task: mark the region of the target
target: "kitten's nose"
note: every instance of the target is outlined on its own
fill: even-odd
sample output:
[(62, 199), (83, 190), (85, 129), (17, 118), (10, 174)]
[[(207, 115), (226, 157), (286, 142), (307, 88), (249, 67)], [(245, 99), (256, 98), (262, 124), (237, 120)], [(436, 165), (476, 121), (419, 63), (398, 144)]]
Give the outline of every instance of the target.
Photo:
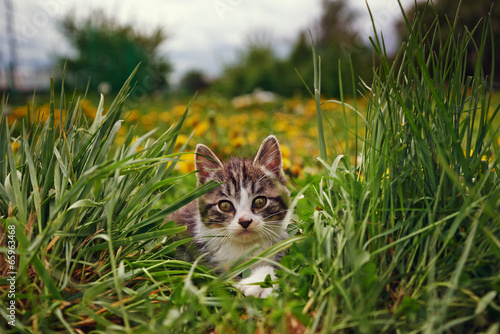
[(252, 220), (245, 220), (242, 218), (240, 218), (238, 223), (244, 228), (246, 229), (252, 222)]

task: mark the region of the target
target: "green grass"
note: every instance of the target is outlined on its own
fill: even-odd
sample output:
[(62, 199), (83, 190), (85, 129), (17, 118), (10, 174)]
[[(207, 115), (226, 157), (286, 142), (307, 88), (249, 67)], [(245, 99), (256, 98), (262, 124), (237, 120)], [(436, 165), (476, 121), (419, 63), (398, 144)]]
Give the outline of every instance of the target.
[[(130, 129), (122, 146), (113, 145), (121, 124), (123, 105), (130, 92), (130, 78), (104, 116), (100, 107), (94, 120), (86, 120), (76, 97), (67, 102), (61, 91), (60, 116), (56, 117), (56, 103), (52, 96), (49, 119), (44, 123), (32, 108), (24, 121), (9, 127), (5, 115), (0, 121), (0, 206), (4, 239), (0, 267), (2, 271), (0, 316), (8, 319), (8, 236), (13, 228), (16, 239), (16, 328), (2, 322), (6, 332), (185, 333), (344, 332), (497, 332), (500, 326), (500, 217), (498, 118), (499, 105), (491, 101), (492, 78), (486, 78), (478, 61), (473, 77), (465, 77), (465, 49), (473, 42), (469, 35), (439, 40), (434, 30), (424, 34), (418, 17), (406, 20), (411, 35), (392, 62), (387, 59), (383, 42), (377, 38), (372, 41), (380, 64), (374, 70), (374, 81), (366, 92), (368, 110), (356, 113), (358, 102), (347, 105), (342, 95), (340, 101), (320, 102), (320, 59), (314, 58), (316, 77), (312, 90), (316, 100), (320, 159), (325, 169), (304, 179), (297, 179), (292, 194), (296, 208), (290, 237), (249, 263), (235, 263), (227, 273), (218, 275), (203, 265), (202, 259), (187, 263), (174, 256), (193, 240), (180, 237), (184, 228), (162, 223), (166, 215), (216, 185), (212, 184), (198, 190), (188, 186), (192, 181), (173, 171), (185, 148), (174, 145), (189, 110), (166, 133), (148, 133), (133, 142), (135, 128)], [(244, 298), (233, 286), (234, 277), (268, 255), (287, 250), (279, 265), (277, 284), (281, 290), (267, 299)], [(331, 156), (328, 149), (331, 128), (325, 124), (329, 102), (343, 106), (345, 155)], [(481, 39), (476, 48), (480, 55), (489, 39), (490, 20), (470, 32)], [(432, 44), (441, 44), (440, 53), (428, 52)], [(12, 151), (13, 141), (20, 143), (18, 150)], [(357, 125), (367, 131), (359, 137)]]

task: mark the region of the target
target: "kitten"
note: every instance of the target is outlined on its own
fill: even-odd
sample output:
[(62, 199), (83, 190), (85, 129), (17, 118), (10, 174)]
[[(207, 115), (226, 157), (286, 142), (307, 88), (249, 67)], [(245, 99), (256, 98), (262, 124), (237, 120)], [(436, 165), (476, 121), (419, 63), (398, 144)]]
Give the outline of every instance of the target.
[[(210, 262), (216, 268), (224, 267), (246, 255), (250, 257), (258, 255), (264, 250), (288, 237), (286, 230), (288, 222), (286, 218), (290, 203), (286, 180), (282, 167), (282, 158), (279, 144), (275, 136), (271, 135), (264, 140), (253, 160), (233, 158), (226, 162), (222, 163), (207, 146), (198, 143), (195, 153), (195, 161), (199, 186), (212, 179), (223, 184), (216, 188), (185, 207), (170, 215), (167, 219), (186, 225), (203, 252), (207, 254)], [(247, 296), (266, 297), (272, 293), (273, 288), (263, 288), (252, 283), (263, 282), (267, 275), (275, 279), (273, 266), (261, 262), (253, 267), (251, 275), (239, 282), (238, 288)], [(257, 245), (258, 249), (250, 254), (246, 254)]]

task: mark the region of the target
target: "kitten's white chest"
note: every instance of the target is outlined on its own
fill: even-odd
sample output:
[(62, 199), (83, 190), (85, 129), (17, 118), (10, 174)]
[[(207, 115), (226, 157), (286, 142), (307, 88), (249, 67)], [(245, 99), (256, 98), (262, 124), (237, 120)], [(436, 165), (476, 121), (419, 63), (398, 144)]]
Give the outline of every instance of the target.
[(216, 249), (210, 250), (213, 256), (211, 260), (219, 267), (223, 267), (243, 258), (246, 260), (259, 254), (265, 250), (270, 247), (270, 245), (252, 244), (244, 244), (232, 242), (227, 242), (222, 245)]

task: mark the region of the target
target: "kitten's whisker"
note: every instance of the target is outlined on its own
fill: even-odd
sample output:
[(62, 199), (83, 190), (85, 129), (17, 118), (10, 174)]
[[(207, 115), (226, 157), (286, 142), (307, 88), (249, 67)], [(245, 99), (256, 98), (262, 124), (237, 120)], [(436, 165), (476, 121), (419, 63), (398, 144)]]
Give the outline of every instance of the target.
[(262, 235), (269, 241), (270, 245), (272, 245), (273, 244), (275, 240), (274, 239), (267, 229), (263, 229), (261, 234)]
[(269, 244), (268, 247), (269, 247), (283, 240), (284, 239), (273, 231), (267, 230), (263, 230), (261, 234), (261, 236), (268, 240)]
[(226, 232), (225, 235), (222, 235), (218, 237), (212, 238), (209, 239), (207, 243), (206, 241), (205, 248), (210, 249), (220, 249), (220, 248), (225, 242), (229, 237), (229, 236)]
[(275, 231), (267, 227), (263, 227), (262, 230), (272, 234), (273, 235), (277, 237), (279, 238), (277, 239), (283, 240), (283, 238)]

